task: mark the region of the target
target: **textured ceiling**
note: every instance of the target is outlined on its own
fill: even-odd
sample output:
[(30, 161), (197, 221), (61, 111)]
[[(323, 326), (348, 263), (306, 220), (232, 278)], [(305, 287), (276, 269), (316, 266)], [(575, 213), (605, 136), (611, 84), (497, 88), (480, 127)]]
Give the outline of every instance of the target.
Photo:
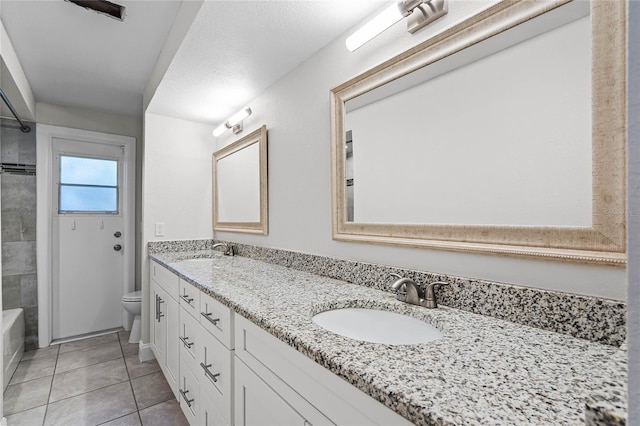
[(142, 115), (142, 94), (179, 6), (179, 1), (125, 0), (115, 1), (127, 8), (124, 22), (88, 11), (71, 3), (60, 0), (28, 1), (21, 0), (2, 0), (0, 15), (14, 46), (37, 101), (128, 115)]
[(387, 2), (375, 1), (340, 0), (336, 1), (208, 1), (204, 3), (146, 111), (154, 113), (213, 124), (223, 121), (292, 69), (347, 30), (383, 6)]

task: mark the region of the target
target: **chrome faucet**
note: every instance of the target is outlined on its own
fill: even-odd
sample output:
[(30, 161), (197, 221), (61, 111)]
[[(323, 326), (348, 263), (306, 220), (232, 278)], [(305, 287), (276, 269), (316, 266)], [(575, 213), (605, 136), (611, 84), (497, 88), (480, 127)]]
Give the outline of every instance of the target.
[(390, 275), (398, 279), (390, 285), (397, 293), (396, 298), (401, 301), (412, 304), (419, 305), (422, 299), (422, 290), (419, 285), (412, 280), (408, 278), (404, 278), (397, 274), (393, 273)]
[(212, 246), (212, 250), (214, 250), (219, 247), (224, 247), (223, 255), (233, 256), (235, 255), (235, 251), (234, 247), (230, 244), (226, 243), (217, 243)]
[(437, 303), (435, 293), (435, 285), (449, 285), (449, 283), (441, 281), (433, 282), (426, 285), (424, 290), (416, 282), (409, 278), (404, 278), (397, 274), (393, 273), (390, 275), (396, 279), (390, 286), (397, 292), (396, 299), (411, 304), (422, 306), (428, 308), (437, 308)]

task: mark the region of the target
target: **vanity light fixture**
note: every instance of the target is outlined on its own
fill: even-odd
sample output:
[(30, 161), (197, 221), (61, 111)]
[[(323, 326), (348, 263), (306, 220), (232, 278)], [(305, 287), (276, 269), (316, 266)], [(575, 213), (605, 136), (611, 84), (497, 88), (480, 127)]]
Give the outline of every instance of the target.
[(404, 0), (395, 3), (384, 10), (360, 28), (346, 39), (346, 46), (349, 51), (354, 51), (405, 17), (408, 17), (407, 28), (409, 32), (414, 33), (446, 14), (448, 10), (446, 0)]
[(232, 116), (226, 121), (217, 127), (213, 132), (213, 136), (217, 137), (223, 134), (227, 129), (232, 129), (234, 134), (242, 132), (243, 128), (243, 120), (249, 116), (250, 116), (252, 112), (251, 108), (247, 107)]

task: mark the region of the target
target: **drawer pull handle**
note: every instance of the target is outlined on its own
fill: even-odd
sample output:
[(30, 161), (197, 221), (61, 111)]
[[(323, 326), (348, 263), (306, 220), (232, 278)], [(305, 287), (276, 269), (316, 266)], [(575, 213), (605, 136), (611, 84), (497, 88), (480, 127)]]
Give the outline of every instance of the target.
[(159, 297), (156, 293), (155, 298), (155, 318), (158, 323), (160, 321), (159, 314)]
[(186, 340), (190, 339), (188, 337), (184, 337), (184, 338), (180, 336), (179, 339), (182, 341), (183, 345), (189, 349), (194, 345), (194, 342), (190, 343)]
[(201, 362), (200, 365), (203, 369), (205, 373), (213, 382), (218, 382), (217, 377), (220, 376), (220, 373), (216, 373), (214, 374), (208, 369), (213, 365), (211, 364), (205, 365), (205, 364)]
[(189, 298), (186, 294), (179, 297), (189, 304), (195, 300), (193, 298)]
[(184, 391), (181, 389), (179, 389), (179, 392), (189, 407), (193, 406), (190, 404), (195, 400), (193, 399), (187, 399), (189, 398), (185, 395), (190, 392), (188, 390)]
[(165, 303), (163, 299), (162, 301), (162, 298), (158, 296), (158, 322), (160, 322), (160, 318), (164, 317), (165, 316), (161, 311), (161, 304)]
[(209, 313), (201, 312), (201, 315), (214, 325), (218, 325), (217, 324), (220, 320), (220, 318), (212, 319), (211, 317), (212, 313)]

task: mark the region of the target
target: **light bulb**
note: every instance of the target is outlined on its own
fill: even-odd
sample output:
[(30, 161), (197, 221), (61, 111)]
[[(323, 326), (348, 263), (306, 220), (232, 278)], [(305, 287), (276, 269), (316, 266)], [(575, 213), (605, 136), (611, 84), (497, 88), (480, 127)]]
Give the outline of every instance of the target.
[(396, 2), (394, 3), (368, 22), (346, 39), (346, 46), (349, 51), (354, 51), (396, 23), (404, 17)]
[(213, 136), (216, 137), (220, 136), (221, 135), (227, 130), (228, 130), (227, 123), (225, 122), (218, 126), (213, 132)]
[(228, 119), (228, 124), (232, 127), (242, 121), (252, 113), (251, 109), (247, 107), (232, 116)]

